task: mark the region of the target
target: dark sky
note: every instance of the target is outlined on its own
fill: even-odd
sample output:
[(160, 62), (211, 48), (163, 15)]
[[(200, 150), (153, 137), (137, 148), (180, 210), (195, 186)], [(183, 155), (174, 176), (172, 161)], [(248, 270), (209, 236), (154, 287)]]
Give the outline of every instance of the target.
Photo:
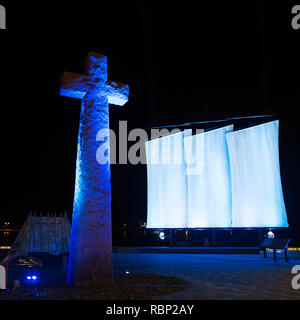
[[(280, 156), (284, 194), (290, 224), (299, 228), (300, 223), (298, 205), (299, 153), (297, 109), (300, 101), (299, 76), (300, 72), (299, 53), (300, 30), (296, 31), (291, 28), (291, 13), (292, 3), (269, 3), (261, 1), (241, 2), (215, 1), (86, 1), (80, 4), (73, 1), (61, 1), (9, 4), (2, 1), (7, 10), (7, 31), (0, 30), (1, 48), (1, 99), (2, 183), (1, 216), (12, 216), (22, 222), (30, 210), (51, 210), (72, 212), (77, 135), (79, 119), (80, 101), (59, 97), (59, 78), (63, 71), (83, 73), (85, 55), (90, 51), (98, 52), (108, 56), (109, 79), (130, 84), (130, 101), (123, 107), (111, 106), (111, 127), (117, 130), (119, 120), (127, 120), (129, 128), (144, 127), (194, 121), (221, 119), (225, 117), (276, 113), (280, 121)], [(146, 166), (112, 166), (113, 221), (116, 226), (121, 220), (130, 223), (146, 219)], [(246, 122), (239, 122), (241, 126), (250, 124)]]

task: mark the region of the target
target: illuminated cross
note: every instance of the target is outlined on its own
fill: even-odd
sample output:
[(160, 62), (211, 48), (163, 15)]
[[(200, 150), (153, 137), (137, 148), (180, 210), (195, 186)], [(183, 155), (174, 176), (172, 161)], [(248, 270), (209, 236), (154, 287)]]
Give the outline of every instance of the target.
[[(85, 63), (87, 76), (66, 72), (62, 75), (60, 94), (64, 96), (81, 99), (81, 112), (78, 139), (75, 186), (69, 262), (68, 273), (68, 283), (79, 286), (100, 286), (112, 282), (112, 245), (111, 222), (111, 199), (110, 166), (109, 161), (105, 164), (98, 164), (96, 157), (97, 148), (109, 145), (109, 103), (123, 106), (128, 100), (129, 89), (127, 85), (107, 80), (107, 57), (94, 53), (89, 53)], [(104, 133), (100, 142), (95, 141), (97, 134), (100, 130)]]

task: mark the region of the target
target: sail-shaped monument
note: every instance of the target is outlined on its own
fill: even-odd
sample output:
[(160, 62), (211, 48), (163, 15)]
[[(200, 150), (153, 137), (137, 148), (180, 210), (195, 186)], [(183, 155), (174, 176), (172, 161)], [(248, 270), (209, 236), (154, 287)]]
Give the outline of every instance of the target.
[[(172, 134), (146, 142), (148, 189), (148, 203), (147, 228), (196, 228), (273, 228), (288, 227), (287, 216), (284, 201), (280, 175), (278, 135), (280, 121), (276, 120), (244, 129), (233, 131), (233, 124), (193, 135), (191, 130)], [(169, 161), (171, 157), (173, 161)]]

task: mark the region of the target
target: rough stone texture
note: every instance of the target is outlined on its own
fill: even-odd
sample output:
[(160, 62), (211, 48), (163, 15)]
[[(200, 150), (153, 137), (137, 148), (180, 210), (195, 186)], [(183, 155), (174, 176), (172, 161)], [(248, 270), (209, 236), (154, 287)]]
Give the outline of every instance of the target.
[[(68, 283), (80, 286), (102, 286), (112, 282), (112, 246), (111, 223), (111, 196), (110, 173), (110, 163), (99, 164), (96, 158), (97, 148), (109, 143), (109, 108), (108, 103), (123, 105), (128, 99), (129, 86), (107, 81), (107, 57), (89, 52), (85, 68), (87, 77), (69, 73), (64, 73), (61, 84), (61, 95), (82, 99), (77, 153), (76, 174), (72, 225), (70, 247), (70, 253), (68, 273)], [(99, 130), (104, 130), (104, 140), (97, 142), (96, 139)]]

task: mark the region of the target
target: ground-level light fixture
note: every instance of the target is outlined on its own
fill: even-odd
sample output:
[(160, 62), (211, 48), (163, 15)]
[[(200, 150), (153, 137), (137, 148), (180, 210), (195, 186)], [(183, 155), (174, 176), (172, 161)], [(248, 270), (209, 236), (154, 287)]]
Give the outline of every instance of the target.
[(267, 238), (272, 239), (276, 238), (275, 237), (274, 233), (270, 230), (267, 234)]
[(159, 234), (159, 238), (162, 240), (166, 239), (166, 236), (164, 232), (160, 232)]

